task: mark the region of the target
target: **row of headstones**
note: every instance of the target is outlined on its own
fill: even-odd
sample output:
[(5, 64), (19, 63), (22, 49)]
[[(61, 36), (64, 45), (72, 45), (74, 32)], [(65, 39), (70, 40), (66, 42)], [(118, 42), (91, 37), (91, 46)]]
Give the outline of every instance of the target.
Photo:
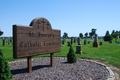
[[(99, 35), (95, 34), (94, 43), (93, 42), (93, 47), (98, 47), (100, 43), (101, 46), (103, 44), (101, 40), (99, 44), (98, 41), (98, 36)], [(77, 39), (75, 37), (73, 42), (73, 38), (72, 37), (70, 42), (68, 42), (68, 46), (69, 46), (74, 42), (75, 44)], [(85, 46), (87, 42), (87, 41), (85, 38), (84, 43)], [(62, 44), (65, 44), (65, 39), (63, 39)], [(120, 42), (115, 42), (118, 44), (120, 44)], [(88, 45), (90, 42), (92, 41), (88, 41)], [(112, 43), (112, 41), (109, 41), (109, 43)]]
[[(88, 43), (89, 44), (94, 41), (89, 41), (87, 42), (87, 40), (84, 40), (84, 45), (85, 45)], [(101, 45), (103, 45), (103, 42), (101, 41), (98, 43)]]
[(8, 43), (8, 45), (12, 44), (13, 46), (13, 40), (11, 39), (3, 39), (3, 46), (5, 46), (5, 43)]
[[(71, 38), (71, 41), (68, 42), (68, 44), (72, 44), (77, 42), (75, 41), (79, 41), (75, 38)], [(65, 39), (63, 39), (62, 42), (63, 46), (65, 43)]]
[[(73, 41), (73, 39), (72, 37), (70, 42), (68, 42), (68, 46), (70, 46), (73, 42), (76, 43), (76, 39), (79, 44), (80, 37), (79, 39), (78, 37), (78, 41), (75, 37)], [(94, 43), (98, 43), (98, 35), (96, 34), (95, 36)], [(65, 44), (65, 39), (63, 39), (62, 42), (62, 44)], [(87, 42), (87, 41), (85, 38), (84, 43), (85, 46)], [(100, 45), (102, 45), (102, 42), (100, 42)], [(90, 42), (91, 41), (88, 41), (88, 45)]]

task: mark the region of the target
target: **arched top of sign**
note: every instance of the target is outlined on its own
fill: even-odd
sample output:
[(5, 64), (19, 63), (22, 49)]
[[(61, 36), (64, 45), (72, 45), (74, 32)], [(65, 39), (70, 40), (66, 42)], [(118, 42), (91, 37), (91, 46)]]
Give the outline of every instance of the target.
[(31, 27), (32, 25), (33, 29), (37, 30), (36, 29), (40, 31), (44, 31), (42, 32), (46, 31), (44, 32), (48, 31), (52, 31), (52, 28), (50, 22), (46, 19), (42, 17), (37, 18), (33, 19), (31, 23), (30, 24)]

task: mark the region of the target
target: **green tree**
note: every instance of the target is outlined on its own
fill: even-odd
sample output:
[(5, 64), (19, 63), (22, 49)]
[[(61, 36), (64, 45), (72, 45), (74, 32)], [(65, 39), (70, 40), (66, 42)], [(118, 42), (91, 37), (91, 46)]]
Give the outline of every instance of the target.
[(109, 35), (109, 30), (108, 32), (107, 30), (105, 35)]
[(63, 38), (67, 39), (68, 37), (68, 33), (64, 32)]
[(93, 28), (92, 30), (91, 30), (93, 35), (95, 35), (96, 34), (96, 30), (98, 30)]
[(73, 49), (71, 44), (70, 46), (69, 53), (67, 55), (67, 60), (69, 63), (73, 63), (77, 61), (77, 59), (76, 54), (75, 54)]
[(112, 36), (115, 32), (115, 31), (114, 29), (111, 34)]
[(81, 32), (79, 35), (80, 38), (83, 38), (83, 34)]
[(11, 80), (13, 77), (13, 75), (11, 74), (9, 65), (7, 59), (5, 59), (3, 55), (1, 49), (0, 52), (0, 80)]
[(115, 33), (119, 33), (117, 30)]
[(90, 37), (93, 39), (93, 37), (96, 33), (96, 30), (98, 29), (93, 29), (95, 28), (91, 29), (91, 32), (89, 32)]
[(118, 39), (119, 33), (117, 32), (112, 35), (113, 37), (114, 38), (115, 38), (116, 43), (117, 41), (117, 37)]
[(88, 34), (86, 31), (85, 36), (87, 39)]
[(0, 36), (4, 34), (3, 33), (0, 29)]
[(104, 36), (104, 41), (110, 41), (114, 38), (109, 34), (108, 34)]

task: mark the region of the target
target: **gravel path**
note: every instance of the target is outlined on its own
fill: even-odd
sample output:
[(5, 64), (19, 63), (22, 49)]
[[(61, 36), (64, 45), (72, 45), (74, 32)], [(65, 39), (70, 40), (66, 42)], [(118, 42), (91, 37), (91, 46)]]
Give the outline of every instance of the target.
[(50, 67), (50, 58), (44, 57), (46, 58), (40, 58), (32, 59), (32, 73), (28, 73), (27, 70), (27, 60), (17, 61), (13, 62), (9, 62), (9, 67), (10, 65), (11, 72), (13, 75), (13, 80), (90, 80), (90, 77), (93, 80), (106, 80), (108, 78), (109, 74), (109, 72), (104, 65), (99, 64), (94, 62), (82, 59), (77, 59), (79, 60), (75, 63), (69, 64), (71, 63), (67, 63), (67, 59), (65, 58), (56, 58), (55, 56), (54, 61), (54, 67)]

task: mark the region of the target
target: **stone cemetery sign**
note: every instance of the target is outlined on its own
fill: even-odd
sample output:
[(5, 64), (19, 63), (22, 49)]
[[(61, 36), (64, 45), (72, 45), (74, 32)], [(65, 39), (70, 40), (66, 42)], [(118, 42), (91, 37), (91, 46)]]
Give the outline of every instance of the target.
[(43, 18), (37, 18), (33, 20), (30, 24), (30, 26), (29, 26), (13, 25), (13, 57), (16, 58), (26, 57), (38, 55), (50, 53), (60, 52), (61, 50), (60, 38), (61, 34), (60, 30), (53, 30), (51, 26), (49, 21), (47, 19)]
[[(18, 58), (27, 57), (28, 61), (28, 67), (31, 66), (31, 56), (46, 54), (50, 53), (51, 55), (52, 60), (51, 60), (53, 63), (53, 53), (58, 52), (62, 51), (61, 50), (61, 32), (60, 30), (56, 30), (52, 29), (50, 22), (47, 19), (43, 18), (35, 18), (30, 24), (30, 26), (29, 26), (13, 25), (13, 58)], [(30, 70), (29, 72), (31, 72)]]

